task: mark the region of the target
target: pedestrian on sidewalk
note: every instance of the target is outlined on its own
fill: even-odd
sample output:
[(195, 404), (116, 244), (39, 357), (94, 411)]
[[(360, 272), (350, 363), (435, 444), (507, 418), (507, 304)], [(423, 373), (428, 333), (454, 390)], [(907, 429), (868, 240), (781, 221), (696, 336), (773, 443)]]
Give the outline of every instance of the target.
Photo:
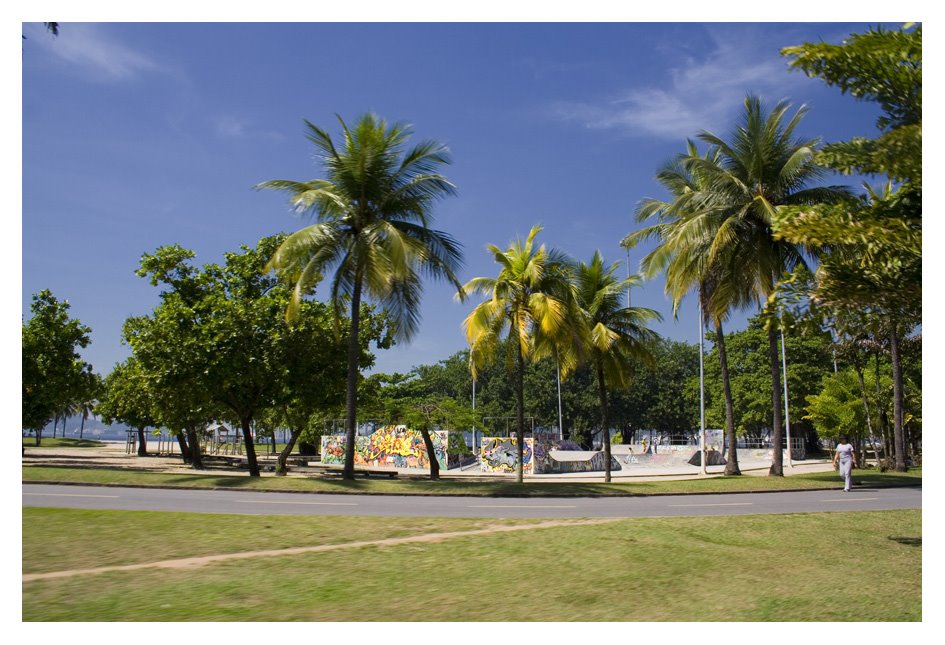
[(839, 473), (844, 482), (844, 492), (850, 492), (852, 483), (852, 468), (857, 466), (855, 451), (851, 443), (850, 445), (847, 435), (841, 435), (835, 453), (833, 461), (834, 468), (837, 468), (839, 463)]

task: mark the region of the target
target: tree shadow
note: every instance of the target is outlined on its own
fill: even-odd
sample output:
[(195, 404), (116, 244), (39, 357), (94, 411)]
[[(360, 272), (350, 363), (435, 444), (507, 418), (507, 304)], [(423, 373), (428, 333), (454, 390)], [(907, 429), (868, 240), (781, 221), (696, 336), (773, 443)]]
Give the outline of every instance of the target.
[(912, 546), (921, 547), (923, 538), (919, 537), (887, 536), (889, 540), (905, 545)]

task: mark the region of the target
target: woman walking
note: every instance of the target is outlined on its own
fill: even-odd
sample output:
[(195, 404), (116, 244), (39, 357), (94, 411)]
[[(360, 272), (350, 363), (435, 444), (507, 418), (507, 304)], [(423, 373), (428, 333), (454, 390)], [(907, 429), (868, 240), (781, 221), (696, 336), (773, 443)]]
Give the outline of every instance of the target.
[(857, 466), (855, 451), (851, 443), (850, 445), (847, 435), (841, 435), (839, 442), (836, 448), (833, 464), (836, 469), (839, 462), (839, 473), (844, 482), (844, 492), (850, 492), (852, 481), (852, 468)]

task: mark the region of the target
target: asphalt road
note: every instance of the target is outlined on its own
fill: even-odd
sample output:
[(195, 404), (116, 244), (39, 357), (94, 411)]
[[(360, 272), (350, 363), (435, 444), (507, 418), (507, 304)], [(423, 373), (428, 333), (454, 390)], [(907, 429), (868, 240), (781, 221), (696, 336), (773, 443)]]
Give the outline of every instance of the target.
[(768, 513), (793, 513), (921, 508), (921, 487), (876, 489), (860, 487), (847, 494), (840, 489), (816, 491), (698, 495), (671, 495), (643, 497), (573, 498), (500, 498), (477, 497), (348, 495), (246, 492), (242, 491), (159, 489), (22, 484), (22, 506), (93, 509), (141, 510), (211, 513), (306, 515), (486, 517), (491, 518), (579, 518), (734, 515)]

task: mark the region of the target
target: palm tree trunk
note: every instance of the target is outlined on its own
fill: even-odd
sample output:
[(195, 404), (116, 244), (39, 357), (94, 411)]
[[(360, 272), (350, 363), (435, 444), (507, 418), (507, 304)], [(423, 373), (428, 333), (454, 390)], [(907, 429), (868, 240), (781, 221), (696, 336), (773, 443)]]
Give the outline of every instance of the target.
[(88, 411), (83, 411), (82, 420), (80, 426), (80, 440), (84, 438), (84, 424), (86, 420), (88, 415)]
[(599, 359), (597, 362), (597, 375), (601, 413), (601, 421), (602, 437), (605, 466), (605, 483), (611, 483), (611, 444), (610, 439), (606, 385), (603, 364)]
[(903, 428), (904, 404), (903, 381), (898, 331), (894, 320), (890, 326), (890, 353), (892, 365), (894, 398), (894, 428), (895, 457), (896, 463), (895, 468), (896, 472), (906, 472), (907, 468), (905, 460), (905, 446)]
[[(516, 400), (517, 434), (518, 438), (517, 445), (517, 452), (518, 456), (517, 465), (517, 483), (523, 484), (524, 480), (523, 478), (524, 468), (523, 462), (524, 458), (524, 359), (520, 344), (517, 344), (516, 350), (517, 354), (516, 377)], [(518, 343), (517, 338), (514, 342)]]
[(726, 430), (726, 439), (729, 447), (729, 451), (724, 472), (725, 476), (734, 476), (741, 475), (737, 454), (737, 439), (734, 424), (734, 410), (724, 336), (721, 320), (716, 320), (717, 337), (716, 342), (718, 350), (723, 388)]
[(57, 412), (54, 417), (53, 432), (52, 438), (55, 439), (56, 437), (56, 431), (58, 427), (58, 423), (60, 416)]
[(288, 457), (294, 448), (297, 441), (301, 434), (302, 430), (301, 428), (291, 430), (289, 439), (286, 445), (280, 453), (277, 460), (276, 475), (279, 476), (284, 476), (287, 472), (286, 462)]
[(772, 431), (772, 442), (773, 446), (771, 466), (769, 470), (769, 476), (783, 476), (783, 466), (782, 441), (783, 437), (782, 424), (780, 362), (777, 338), (777, 331), (772, 324), (768, 330), (769, 342), (769, 360), (772, 377), (772, 410), (773, 414)]
[(348, 351), (348, 364), (346, 406), (346, 428), (345, 461), (343, 469), (343, 479), (354, 480), (354, 459), (356, 428), (357, 383), (359, 371), (359, 362), (360, 348), (359, 337), (360, 307), (362, 280), (360, 272), (355, 278), (351, 304), (351, 322)]

